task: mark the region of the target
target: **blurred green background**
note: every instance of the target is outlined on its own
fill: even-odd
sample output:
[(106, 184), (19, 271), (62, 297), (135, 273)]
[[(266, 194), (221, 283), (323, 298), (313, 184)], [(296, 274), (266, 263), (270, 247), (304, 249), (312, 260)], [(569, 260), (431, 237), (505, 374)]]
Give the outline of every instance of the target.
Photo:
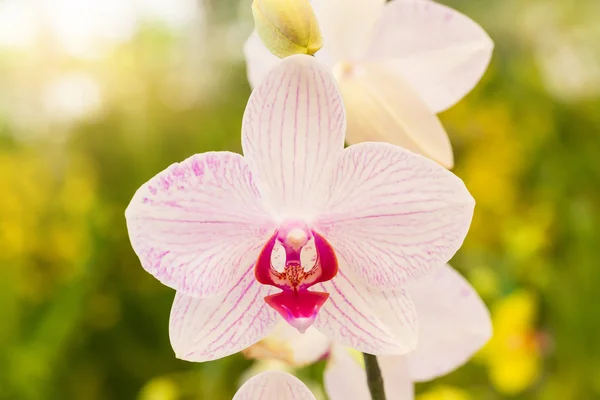
[[(123, 213), (132, 195), (143, 182), (172, 163), (204, 150), (240, 150), (240, 122), (249, 91), (240, 47), (252, 28), (249, 0), (0, 0), (0, 399), (136, 399), (145, 400), (230, 399), (251, 363), (238, 354), (212, 363), (196, 364), (175, 360), (168, 338), (168, 316), (174, 293), (143, 271), (129, 244)], [(443, 0), (481, 23), (497, 43), (493, 61), (481, 84), (458, 105), (441, 115), (456, 150), (456, 173), (462, 177), (478, 202), (471, 232), (453, 263), (478, 289), (492, 311), (496, 334), (487, 347), (466, 366), (445, 377), (417, 387), (421, 400), (518, 399), (600, 399), (600, 315), (595, 296), (600, 280), (600, 74), (600, 2), (596, 0), (502, 0), (495, 1)], [(300, 371), (301, 377), (319, 388), (323, 364)]]

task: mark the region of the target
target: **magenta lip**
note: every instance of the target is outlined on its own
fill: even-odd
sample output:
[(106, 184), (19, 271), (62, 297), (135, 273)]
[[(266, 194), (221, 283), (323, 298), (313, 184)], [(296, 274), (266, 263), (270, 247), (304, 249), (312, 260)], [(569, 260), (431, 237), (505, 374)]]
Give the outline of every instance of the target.
[(289, 324), (297, 329), (300, 333), (304, 333), (315, 321), (317, 314), (321, 307), (329, 297), (329, 293), (318, 292), (314, 292), (303, 289), (296, 293), (286, 290), (276, 294), (265, 297), (265, 302), (278, 312)]
[[(337, 273), (338, 265), (334, 250), (328, 242), (319, 234), (313, 231), (308, 231), (306, 237), (314, 239), (317, 257), (315, 263), (310, 270), (306, 271), (302, 265), (300, 255), (301, 249), (296, 250), (284, 242), (285, 235), (277, 230), (266, 243), (257, 260), (255, 271), (255, 276), (258, 282), (280, 288), (282, 292), (265, 297), (265, 302), (274, 309), (292, 326), (302, 333), (313, 324), (320, 309), (329, 297), (328, 293), (307, 290), (313, 285), (331, 280)], [(283, 273), (279, 272), (272, 266), (271, 255), (278, 240), (284, 248), (286, 253), (286, 261)]]

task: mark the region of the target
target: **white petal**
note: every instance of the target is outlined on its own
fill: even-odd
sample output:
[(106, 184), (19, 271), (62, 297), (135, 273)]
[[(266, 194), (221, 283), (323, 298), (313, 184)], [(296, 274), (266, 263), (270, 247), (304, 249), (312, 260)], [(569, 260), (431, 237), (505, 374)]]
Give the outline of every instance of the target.
[(415, 349), (417, 345), (418, 326), (416, 314), (412, 303), (404, 290), (400, 290), (384, 292), (365, 286), (350, 272), (344, 260), (340, 258), (340, 269), (337, 276), (331, 281), (321, 284), (321, 288), (331, 295), (320, 311), (313, 326), (336, 342), (362, 352), (378, 355), (404, 354)]
[(314, 396), (306, 386), (299, 379), (288, 373), (277, 371), (268, 371), (260, 374), (247, 381), (237, 392), (232, 400), (315, 400)]
[(238, 154), (226, 152), (213, 152), (195, 155), (180, 163), (172, 165), (142, 186), (135, 194), (125, 213), (131, 243), (144, 268), (163, 283), (187, 295), (202, 297), (222, 293), (233, 285), (249, 265), (255, 261), (259, 251), (273, 231), (273, 223), (262, 205), (259, 193), (245, 160)]
[(411, 86), (394, 70), (378, 64), (364, 64), (346, 72), (339, 73), (338, 78), (347, 111), (348, 123), (346, 141), (351, 144), (369, 141), (387, 142), (401, 146), (413, 152), (423, 154), (450, 169), (453, 165), (453, 154), (449, 139), (441, 123), (425, 102), (419, 97)]
[(440, 112), (450, 107), (472, 90), (484, 73), (491, 58), (493, 47), (493, 42), (483, 28), (468, 17), (448, 7), (433, 1), (411, 0), (393, 0), (386, 5), (371, 47), (366, 58), (392, 61), (395, 67), (417, 91), (419, 95), (435, 113)]
[(473, 215), (474, 201), (461, 180), (453, 174), (432, 161), (393, 145), (382, 143), (364, 143), (346, 148), (331, 183), (331, 195), (324, 214), (316, 223), (317, 230), (329, 241), (338, 256), (343, 256), (351, 269), (370, 285), (385, 290), (397, 288), (408, 281), (421, 277), (434, 268), (439, 268), (451, 258), (460, 247), (466, 235)]
[(252, 93), (243, 118), (242, 141), (245, 156), (260, 182), (261, 191), (270, 204), (270, 208), (281, 218), (288, 216), (310, 219), (315, 210), (314, 203), (321, 200), (324, 172), (330, 168), (331, 161), (343, 148), (345, 125), (345, 114), (342, 100), (333, 76), (325, 66), (312, 57), (304, 55), (294, 55), (283, 60)]
[(414, 397), (414, 387), (413, 382), (410, 376), (406, 356), (379, 356), (377, 358), (384, 382), (384, 386), (387, 399), (408, 400), (412, 400)]
[(200, 362), (218, 359), (238, 352), (264, 338), (275, 326), (281, 319), (265, 302), (264, 297), (273, 293), (274, 289), (257, 283), (254, 274), (254, 269), (252, 265), (228, 294), (202, 299), (187, 297), (177, 292), (171, 313), (170, 322), (170, 337), (172, 346), (178, 358), (190, 361)]
[(414, 302), (419, 318), (419, 344), (415, 352), (407, 355), (412, 376), (414, 380), (421, 381), (429, 380), (448, 373), (462, 365), (489, 340), (492, 334), (492, 326), (488, 309), (468, 282), (450, 266), (445, 267), (434, 271), (423, 279), (408, 286), (408, 290)]
[(373, 37), (376, 22), (380, 19), (384, 6), (385, 0), (312, 0), (311, 2), (319, 23), (324, 43), (323, 50), (339, 61), (352, 61), (360, 59), (365, 55)]
[[(330, 400), (371, 400), (371, 396), (369, 391), (366, 372), (362, 363), (355, 357), (362, 357), (361, 353), (352, 354), (352, 350), (334, 345), (329, 362), (326, 367), (324, 375), (324, 385)], [(407, 362), (405, 356), (379, 356), (377, 358), (383, 379), (386, 398), (392, 400), (412, 400), (414, 396), (414, 388), (408, 372)]]
[(253, 88), (259, 85), (261, 81), (265, 78), (268, 72), (278, 64), (281, 60), (270, 52), (264, 45), (255, 30), (244, 44), (243, 50), (246, 61), (248, 81)]
[(300, 367), (316, 362), (328, 354), (331, 344), (331, 340), (313, 327), (308, 328), (305, 333), (301, 333), (286, 322), (282, 321), (277, 326), (267, 337), (244, 351), (245, 357), (256, 359), (277, 359), (282, 360), (293, 366)]
[[(325, 390), (330, 400), (371, 400), (371, 396), (369, 391), (365, 369), (351, 353), (352, 350), (336, 345), (332, 350), (331, 355), (324, 372), (324, 384)], [(358, 357), (362, 357), (361, 353), (356, 352)]]

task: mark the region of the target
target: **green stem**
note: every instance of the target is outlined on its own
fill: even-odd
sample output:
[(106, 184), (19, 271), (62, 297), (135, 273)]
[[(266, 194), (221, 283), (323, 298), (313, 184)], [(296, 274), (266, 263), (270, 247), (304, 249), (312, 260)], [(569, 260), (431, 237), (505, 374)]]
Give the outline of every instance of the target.
[(364, 353), (363, 354), (367, 378), (368, 385), (372, 400), (386, 400), (384, 388), (384, 383), (380, 368), (377, 360), (376, 356)]

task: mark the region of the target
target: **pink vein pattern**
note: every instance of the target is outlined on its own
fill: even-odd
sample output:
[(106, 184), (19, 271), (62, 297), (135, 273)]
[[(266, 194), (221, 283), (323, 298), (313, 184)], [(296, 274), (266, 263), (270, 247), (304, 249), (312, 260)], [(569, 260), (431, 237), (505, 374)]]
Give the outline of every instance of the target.
[(208, 361), (235, 353), (264, 338), (281, 318), (263, 300), (279, 290), (257, 283), (254, 268), (260, 250), (276, 231), (291, 221), (298, 220), (330, 242), (339, 262), (338, 274), (333, 280), (314, 286), (330, 294), (313, 325), (336, 342), (373, 354), (405, 354), (415, 348), (419, 329), (414, 308), (404, 289), (404, 284), (445, 263), (460, 246), (470, 224), (474, 202), (459, 179), (435, 163), (395, 146), (382, 143), (366, 143), (343, 149), (345, 117), (342, 101), (334, 79), (329, 70), (312, 57), (299, 55), (286, 58), (253, 93), (244, 116), (242, 138), (245, 157), (225, 152), (200, 154), (169, 167), (140, 188), (125, 213), (132, 245), (145, 268), (162, 282), (178, 291), (171, 314), (170, 337), (177, 357), (192, 361)]
[(246, 382), (238, 391), (232, 400), (315, 400), (314, 396), (310, 391), (299, 379), (288, 373), (277, 371), (267, 371), (255, 376)]
[(335, 342), (371, 354), (404, 354), (414, 349), (416, 345), (418, 326), (417, 317), (412, 302), (404, 290), (384, 292), (373, 289), (361, 284), (359, 279), (354, 278), (340, 259), (340, 270), (336, 278), (321, 285), (324, 291), (330, 293), (330, 298), (323, 306), (314, 324), (317, 329), (329, 337)]
[(329, 240), (336, 252), (347, 260), (348, 266), (371, 286), (386, 290), (399, 287), (406, 282), (424, 276), (432, 267), (444, 265), (460, 247), (468, 230), (473, 213), (474, 201), (461, 180), (432, 161), (392, 145), (381, 143), (363, 143), (345, 149), (340, 162), (333, 172), (325, 213), (316, 222), (317, 229)]
[(274, 227), (261, 202), (260, 196), (246, 162), (239, 154), (224, 152), (213, 152), (195, 155), (180, 163), (174, 164), (142, 186), (136, 193), (126, 211), (127, 224), (132, 245), (144, 268), (162, 282), (184, 294), (201, 297), (214, 295), (229, 289), (254, 260)]
[(301, 218), (315, 212), (315, 204), (321, 201), (322, 188), (326, 174), (337, 154), (342, 151), (345, 131), (345, 115), (342, 100), (334, 79), (327, 67), (304, 56), (292, 56), (283, 60), (278, 68), (272, 71), (257, 89), (252, 93), (243, 118), (242, 143), (244, 154), (260, 184), (262, 194), (277, 215)]
[(254, 266), (252, 265), (227, 294), (202, 299), (189, 297), (177, 292), (171, 313), (170, 322), (170, 337), (172, 346), (178, 358), (190, 361), (200, 362), (218, 359), (242, 350), (255, 343), (267, 335), (275, 326), (281, 318), (264, 301), (264, 297), (275, 292), (274, 288), (259, 284), (254, 277)]

